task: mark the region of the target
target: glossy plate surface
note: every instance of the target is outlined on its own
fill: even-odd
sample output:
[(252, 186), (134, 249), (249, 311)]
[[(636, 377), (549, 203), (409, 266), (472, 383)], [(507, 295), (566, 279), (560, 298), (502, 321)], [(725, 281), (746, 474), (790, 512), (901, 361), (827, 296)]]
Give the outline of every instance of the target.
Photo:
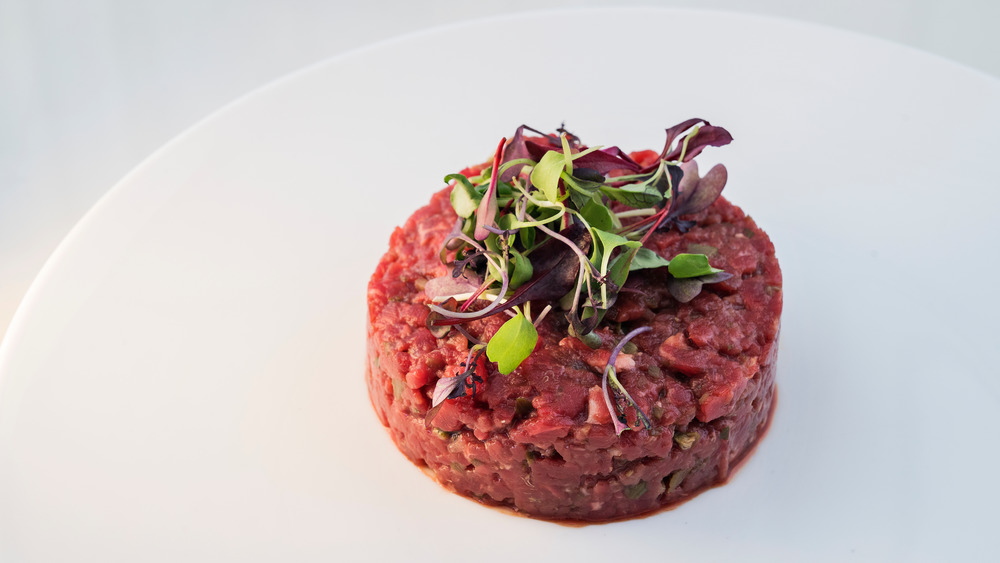
[[(731, 14), (653, 10), (604, 10), (538, 13), (450, 27), (371, 46), (295, 74), (228, 106), (157, 152), (114, 188), (70, 234), (36, 281), (0, 349), (0, 557), (5, 561), (146, 561), (517, 560), (828, 561), (981, 559), (1000, 550), (994, 527), (1000, 487), (994, 422), (1000, 401), (996, 362), (999, 191), (993, 164), (1000, 147), (1000, 81), (900, 46), (820, 27)], [(523, 123), (551, 129), (563, 122), (587, 142), (617, 144), (628, 150), (661, 146), (663, 128), (696, 115), (733, 131), (734, 144), (704, 153), (703, 166), (724, 159), (731, 173), (726, 195), (753, 215), (775, 242), (785, 274), (785, 309), (779, 365), (780, 401), (770, 434), (732, 482), (670, 512), (624, 523), (577, 528), (509, 516), (445, 492), (397, 453), (370, 408), (364, 384), (365, 285), (391, 231), (441, 186), (442, 175), (487, 158), (498, 140)]]

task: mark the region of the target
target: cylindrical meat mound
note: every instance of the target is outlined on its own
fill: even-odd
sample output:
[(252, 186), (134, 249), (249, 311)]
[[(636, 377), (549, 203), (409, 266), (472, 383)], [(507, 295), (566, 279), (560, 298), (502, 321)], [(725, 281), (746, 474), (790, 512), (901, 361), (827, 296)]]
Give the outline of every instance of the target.
[[(367, 384), (374, 409), (400, 450), (413, 462), (426, 467), (443, 486), (487, 504), (503, 506), (534, 517), (597, 522), (636, 516), (676, 503), (725, 480), (766, 430), (775, 397), (774, 379), (783, 282), (772, 244), (750, 217), (721, 197), (705, 211), (685, 217), (697, 222), (688, 232), (656, 232), (645, 245), (667, 259), (685, 252), (707, 254), (712, 266), (734, 274), (729, 280), (705, 286), (692, 301), (682, 305), (666, 290), (666, 268), (635, 271), (597, 332), (604, 344), (595, 350), (567, 334), (567, 319), (555, 310), (543, 319), (535, 351), (510, 375), (499, 374), (496, 365), (479, 357), (478, 373), (486, 374), (475, 395), (445, 401), (428, 421), (436, 380), (463, 372), (470, 342), (456, 329), (437, 339), (427, 327), (428, 307), (423, 284), (448, 272), (438, 253), (456, 218), (445, 189), (392, 234), (389, 248), (371, 278), (368, 290)], [(635, 337), (614, 364), (620, 381), (651, 420), (651, 430), (636, 424), (617, 436), (601, 391), (602, 372), (616, 343), (628, 332), (644, 325), (652, 329)], [(464, 324), (470, 334), (485, 341), (508, 319), (502, 314)]]

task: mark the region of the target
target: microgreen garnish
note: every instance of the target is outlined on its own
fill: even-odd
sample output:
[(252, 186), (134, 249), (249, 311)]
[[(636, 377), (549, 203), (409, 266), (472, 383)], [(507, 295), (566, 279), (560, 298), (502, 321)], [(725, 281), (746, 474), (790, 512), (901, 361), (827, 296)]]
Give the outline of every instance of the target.
[[(441, 250), (442, 261), (449, 265), (451, 275), (428, 281), (425, 291), (432, 302), (428, 324), (436, 328), (455, 326), (505, 312), (511, 316), (486, 344), (474, 343), (463, 373), (439, 380), (432, 399), (435, 406), (448, 399), (474, 394), (482, 376), (476, 372), (477, 359), (485, 350), (488, 360), (497, 363), (501, 374), (510, 374), (531, 354), (539, 338), (536, 327), (554, 306), (563, 311), (569, 335), (598, 348), (604, 339), (594, 332), (626, 286), (631, 270), (665, 268), (668, 290), (681, 302), (695, 298), (705, 284), (725, 280), (732, 275), (712, 267), (704, 254), (680, 254), (670, 260), (643, 246), (653, 232), (675, 228), (683, 233), (695, 223), (682, 217), (705, 210), (720, 194), (727, 180), (726, 169), (719, 164), (701, 179), (692, 159), (709, 146), (723, 146), (733, 140), (727, 130), (693, 118), (667, 129), (665, 147), (654, 161), (641, 164), (617, 147), (586, 147), (578, 137), (560, 127), (557, 134), (545, 134), (522, 124), (508, 142), (501, 139), (490, 165), (474, 176), (451, 174), (444, 179), (452, 184), (451, 203), (459, 219)], [(604, 389), (610, 385), (616, 408), (605, 391), (618, 434), (626, 428), (622, 422), (625, 405), (635, 409), (639, 420), (648, 427), (649, 421), (618, 381), (613, 363), (623, 345), (642, 330), (636, 329), (620, 341), (604, 374)], [(531, 302), (546, 302), (542, 312), (532, 321)]]
[[(652, 330), (648, 325), (636, 329), (625, 335), (612, 351), (604, 370), (602, 381), (602, 390), (607, 408), (611, 414), (612, 421), (617, 435), (628, 429), (627, 420), (625, 413), (626, 406), (630, 406), (634, 409), (637, 419), (648, 429), (652, 428), (651, 421), (617, 379), (615, 364), (618, 357), (624, 347), (631, 339), (640, 334)], [(609, 394), (609, 382), (611, 389)]]
[(698, 277), (720, 272), (723, 270), (711, 267), (707, 257), (703, 254), (693, 254), (683, 253), (677, 255), (668, 262), (668, 271), (673, 277), (678, 279)]
[(533, 351), (538, 339), (538, 333), (534, 326), (520, 311), (517, 315), (505, 322), (489, 341), (486, 351), (489, 360), (497, 363), (501, 374), (509, 374), (521, 364)]
[(688, 278), (678, 278), (672, 277), (667, 279), (667, 287), (671, 295), (678, 301), (682, 303), (687, 303), (694, 299), (700, 292), (704, 284), (709, 283), (715, 283), (727, 280), (733, 277), (731, 273), (719, 271), (714, 273), (696, 277)]
[(452, 377), (440, 378), (436, 384), (432, 399), (432, 407), (436, 407), (445, 400), (466, 396), (474, 395), (477, 389), (477, 384), (485, 381), (477, 372), (478, 361), (480, 357), (486, 350), (486, 345), (478, 344), (471, 347), (466, 361), (461, 364), (465, 369), (463, 372), (457, 373)]
[[(490, 182), (489, 187), (484, 195), (476, 212), (476, 218), (475, 239), (481, 241), (487, 238), (490, 233), (486, 227), (495, 226), (498, 203), (497, 202), (497, 175), (492, 175)], [(498, 169), (506, 140), (506, 138), (502, 138), (498, 145), (493, 162), (493, 169)]]

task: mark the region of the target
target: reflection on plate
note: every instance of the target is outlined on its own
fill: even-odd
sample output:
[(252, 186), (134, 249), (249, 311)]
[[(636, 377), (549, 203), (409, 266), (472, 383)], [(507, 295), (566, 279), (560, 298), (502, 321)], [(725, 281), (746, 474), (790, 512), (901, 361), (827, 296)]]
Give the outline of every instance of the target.
[[(1000, 196), (988, 165), (1000, 149), (1000, 82), (906, 48), (814, 26), (728, 14), (650, 10), (605, 10), (543, 13), (467, 24), (376, 45), (284, 79), (211, 117), (145, 162), (110, 192), (65, 241), (33, 287), (0, 352), (0, 547), (7, 560), (328, 560), (332, 557), (507, 561), (524, 554), (607, 560), (621, 556), (789, 561), (979, 558), (1000, 548), (991, 524), (1000, 486), (989, 471), (999, 460), (988, 435), (1000, 392), (989, 357), (1000, 304), (976, 301), (998, 272), (996, 222)], [(442, 174), (488, 156), (478, 152), (523, 122), (546, 128), (562, 123), (595, 139), (620, 139), (627, 150), (658, 145), (664, 127), (694, 114), (723, 124), (737, 137), (732, 146), (704, 157), (725, 159), (731, 173), (727, 196), (750, 212), (775, 240), (787, 281), (779, 374), (781, 401), (770, 434), (732, 483), (658, 516), (598, 527), (572, 528), (502, 514), (444, 492), (398, 454), (371, 412), (363, 382), (364, 286), (391, 230), (441, 185)], [(501, 56), (515, 71), (492, 74), (485, 63)], [(601, 38), (583, 54), (564, 32), (575, 38)], [(482, 549), (486, 536), (509, 547)]]

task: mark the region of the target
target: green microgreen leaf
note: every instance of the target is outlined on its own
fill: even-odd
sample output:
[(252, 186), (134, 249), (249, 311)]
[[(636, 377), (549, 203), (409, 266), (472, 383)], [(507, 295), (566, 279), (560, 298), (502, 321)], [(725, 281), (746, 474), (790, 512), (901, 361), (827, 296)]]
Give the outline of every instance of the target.
[[(597, 229), (591, 229), (600, 242), (600, 262), (599, 271), (602, 276), (608, 275), (608, 279), (614, 284), (615, 288), (620, 288), (627, 277), (629, 265), (635, 252), (642, 245), (637, 241), (630, 241), (622, 236)], [(617, 289), (609, 292), (607, 283), (602, 283), (600, 289), (601, 301), (597, 309), (606, 309), (610, 307), (617, 295)], [(626, 247), (628, 250), (620, 254), (613, 263), (610, 262), (613, 251), (619, 247)], [(615, 266), (609, 271), (609, 263)]]
[(484, 239), (483, 243), (488, 250), (494, 253), (498, 254), (502, 252), (502, 243), (500, 237), (495, 233), (490, 233), (489, 236)]
[(535, 246), (536, 234), (536, 229), (533, 227), (524, 227), (518, 230), (518, 236), (524, 249), (531, 249)]
[(513, 267), (513, 271), (510, 277), (510, 282), (509, 289), (515, 289), (530, 279), (533, 274), (533, 268), (530, 260), (521, 253), (515, 250), (511, 250), (511, 255)]
[[(509, 237), (510, 245), (512, 248), (518, 243), (523, 250), (529, 250), (534, 247), (535, 235), (535, 228), (531, 226), (527, 226), (520, 224), (514, 213), (503, 213), (498, 220), (498, 227), (505, 230), (512, 231)], [(550, 213), (554, 215), (558, 213), (555, 209)], [(543, 210), (544, 214), (548, 210)]]
[(681, 279), (697, 277), (723, 271), (710, 266), (707, 256), (703, 254), (685, 254), (679, 254), (670, 260), (668, 268), (670, 274), (675, 278)]
[(505, 204), (513, 199), (514, 192), (510, 185), (506, 183), (498, 183), (496, 192), (497, 194), (498, 202)]
[(562, 173), (565, 168), (566, 162), (564, 154), (556, 151), (547, 151), (531, 172), (530, 179), (533, 185), (537, 187), (548, 201), (556, 203), (559, 199), (558, 184)]
[(599, 267), (602, 275), (607, 272), (607, 266), (613, 251), (619, 247), (627, 244), (631, 241), (620, 235), (608, 232), (592, 226), (591, 231), (600, 243), (600, 253), (601, 263)]
[(629, 268), (629, 271), (634, 271), (642, 269), (651, 269), (668, 266), (671, 263), (648, 248), (640, 248), (637, 252)]
[(629, 184), (619, 187), (615, 187), (604, 185), (600, 187), (601, 192), (613, 199), (634, 208), (640, 208), (653, 207), (659, 204), (664, 198), (656, 187), (647, 183)]
[(471, 238), (473, 236), (475, 227), (475, 217), (470, 217), (463, 222), (462, 231), (463, 234)]
[(580, 214), (589, 225), (593, 228), (605, 231), (610, 231), (616, 228), (617, 220), (611, 211), (601, 203), (591, 197), (580, 210)]
[(619, 288), (624, 285), (635, 257), (642, 247), (641, 243), (637, 241), (629, 241), (624, 245), (627, 250), (621, 253), (611, 264), (608, 271), (608, 279)]
[(513, 231), (507, 237), (507, 243), (509, 247), (513, 248), (515, 245), (520, 233), (515, 225), (516, 219), (512, 214), (502, 214), (497, 221), (497, 227), (504, 230)]
[(489, 360), (497, 363), (500, 373), (505, 375), (510, 373), (520, 365), (533, 351), (538, 339), (538, 334), (534, 326), (520, 311), (516, 316), (505, 322), (489, 341), (486, 352)]
[(464, 175), (460, 173), (453, 173), (445, 176), (443, 181), (446, 183), (450, 183), (451, 181), (455, 181), (464, 185), (467, 189), (471, 191), (475, 191), (475, 185)]
[(483, 242), (484, 246), (495, 259), (487, 261), (487, 278), (494, 281), (501, 281), (502, 275), (498, 267), (499, 263), (503, 261), (502, 256), (502, 243), (498, 235), (494, 233), (491, 233)]
[(450, 174), (444, 178), (445, 182), (456, 181), (450, 196), (451, 204), (459, 217), (468, 218), (472, 216), (476, 211), (482, 198), (482, 196), (469, 181), (466, 177), (460, 174)]
[(589, 200), (593, 199), (602, 184), (603, 183), (589, 180), (585, 180), (569, 174), (563, 173), (561, 177), (568, 188), (569, 196), (573, 206), (577, 209), (582, 209)]
[(671, 278), (667, 280), (667, 288), (671, 295), (680, 303), (687, 303), (694, 299), (701, 292), (703, 283), (699, 277), (687, 278), (682, 279), (676, 278)]
[(603, 176), (597, 175), (601, 181), (579, 177), (571, 174), (564, 173), (560, 176), (566, 184), (589, 196), (593, 196), (602, 185), (604, 185)]
[(612, 250), (629, 242), (628, 239), (623, 236), (600, 229), (592, 226), (591, 231), (597, 238), (600, 243), (602, 251), (605, 255), (609, 255)]

